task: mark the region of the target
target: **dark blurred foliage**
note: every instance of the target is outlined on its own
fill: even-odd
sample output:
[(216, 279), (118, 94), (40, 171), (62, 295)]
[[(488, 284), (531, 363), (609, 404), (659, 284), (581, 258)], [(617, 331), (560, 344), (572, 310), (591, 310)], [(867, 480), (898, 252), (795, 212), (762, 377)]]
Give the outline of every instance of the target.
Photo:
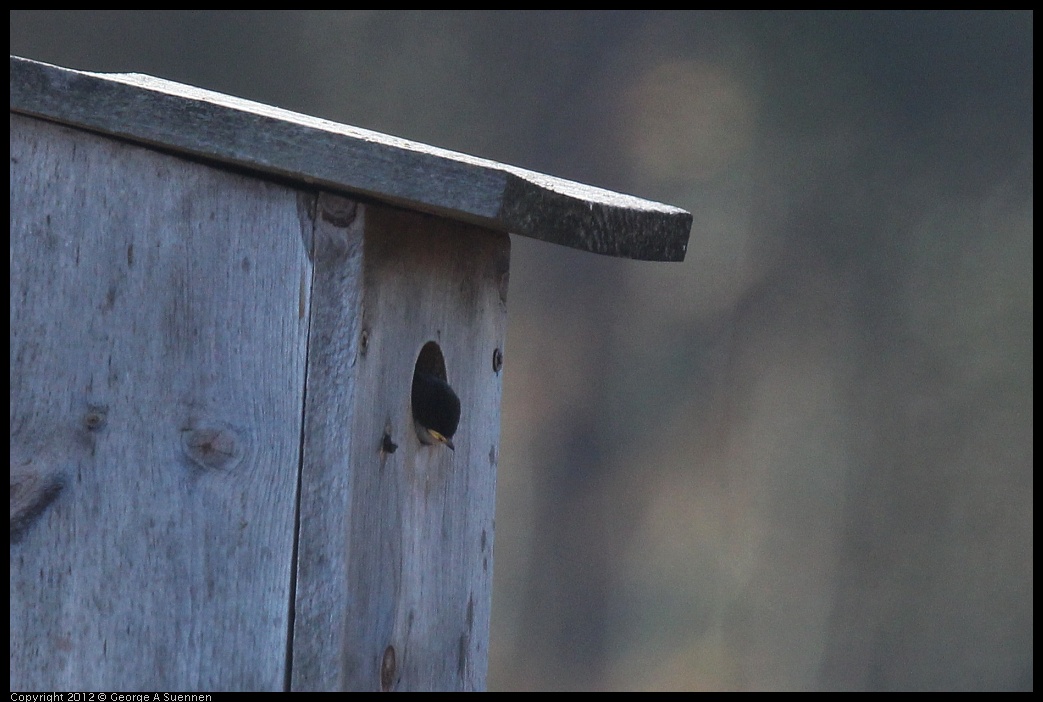
[(11, 53), (85, 70), (145, 72), (674, 204), (692, 210), (695, 220), (687, 263), (653, 264), (613, 260), (515, 238), (499, 487), (490, 688), (501, 689), (1032, 689), (1032, 579), (1032, 12), (420, 12), (12, 11)]

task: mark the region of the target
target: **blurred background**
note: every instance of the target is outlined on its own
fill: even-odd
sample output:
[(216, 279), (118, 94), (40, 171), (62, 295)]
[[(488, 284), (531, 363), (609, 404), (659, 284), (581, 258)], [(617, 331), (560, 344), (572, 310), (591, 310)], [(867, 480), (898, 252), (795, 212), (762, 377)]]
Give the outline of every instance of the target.
[(695, 215), (687, 260), (681, 264), (623, 262), (514, 236), (498, 494), (489, 688), (494, 690), (1033, 689), (1032, 493), (1033, 16), (1031, 12), (890, 13), (222, 11), (11, 11), (11, 53), (78, 69), (147, 73), (684, 207)]

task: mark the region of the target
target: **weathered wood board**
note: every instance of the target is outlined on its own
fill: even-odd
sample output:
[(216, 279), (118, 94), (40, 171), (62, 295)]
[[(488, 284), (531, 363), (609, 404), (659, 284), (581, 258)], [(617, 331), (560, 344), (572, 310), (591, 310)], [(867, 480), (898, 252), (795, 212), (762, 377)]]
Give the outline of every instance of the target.
[(61, 487), (37, 521), (13, 536), (11, 551), (11, 688), (37, 690), (156, 690), (283, 689), (286, 656), (311, 268), (297, 191), (54, 124), (11, 115), (11, 459), (13, 472)]
[[(509, 247), (507, 235), (424, 214), (299, 191), (42, 121), (14, 116), (12, 131), (12, 485), (22, 496), (44, 502), (12, 526), (12, 689), (224, 690), (228, 689), (482, 689), (487, 661), (501, 369), (505, 340)], [(419, 352), (428, 341), (439, 345), (449, 379), (465, 406), (454, 451), (420, 444), (412, 427), (409, 388)]]
[(656, 261), (683, 261), (693, 217), (680, 208), (573, 182), (512, 166), (140, 74), (93, 74), (11, 57), (11, 110), (74, 124), (111, 135), (349, 193), (476, 224), (491, 230), (521, 235), (605, 255)]
[[(482, 689), (485, 684), (490, 607), (495, 480), (499, 435), (500, 374), (505, 336), (509, 241), (507, 236), (431, 216), (324, 196), (319, 201), (316, 235), (314, 309), (309, 366), (294, 657), (293, 689)], [(419, 443), (410, 416), (410, 387), (417, 356), (427, 342), (436, 342), (444, 355), (447, 375), (464, 408), (454, 450)], [(313, 637), (329, 618), (344, 625), (329, 640)], [(363, 279), (364, 297), (355, 296), (357, 275)]]

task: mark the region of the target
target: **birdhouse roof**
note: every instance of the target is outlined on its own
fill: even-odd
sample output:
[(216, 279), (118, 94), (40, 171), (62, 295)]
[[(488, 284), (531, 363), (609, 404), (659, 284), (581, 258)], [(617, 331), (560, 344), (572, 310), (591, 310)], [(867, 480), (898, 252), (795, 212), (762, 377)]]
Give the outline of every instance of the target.
[(599, 254), (654, 261), (683, 261), (693, 219), (682, 209), (419, 143), (141, 74), (103, 74), (77, 71), (11, 56), (10, 111), (99, 132), (146, 145), (318, 186)]

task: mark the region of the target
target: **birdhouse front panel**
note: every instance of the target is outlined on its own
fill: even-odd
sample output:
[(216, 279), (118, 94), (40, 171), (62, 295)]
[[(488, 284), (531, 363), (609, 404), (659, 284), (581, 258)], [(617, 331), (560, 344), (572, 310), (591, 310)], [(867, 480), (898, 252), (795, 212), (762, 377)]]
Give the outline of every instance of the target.
[[(307, 652), (308, 668), (295, 669), (294, 688), (403, 689), (480, 689), (484, 684), (487, 656), (484, 635), (489, 623), (496, 465), (499, 452), (499, 410), (505, 334), (509, 241), (507, 235), (425, 214), (323, 195), (316, 205), (315, 275), (305, 436), (297, 626), (309, 627), (333, 614), (344, 626), (332, 652)], [(347, 281), (358, 275), (361, 287)], [(331, 540), (330, 529), (344, 538)]]

